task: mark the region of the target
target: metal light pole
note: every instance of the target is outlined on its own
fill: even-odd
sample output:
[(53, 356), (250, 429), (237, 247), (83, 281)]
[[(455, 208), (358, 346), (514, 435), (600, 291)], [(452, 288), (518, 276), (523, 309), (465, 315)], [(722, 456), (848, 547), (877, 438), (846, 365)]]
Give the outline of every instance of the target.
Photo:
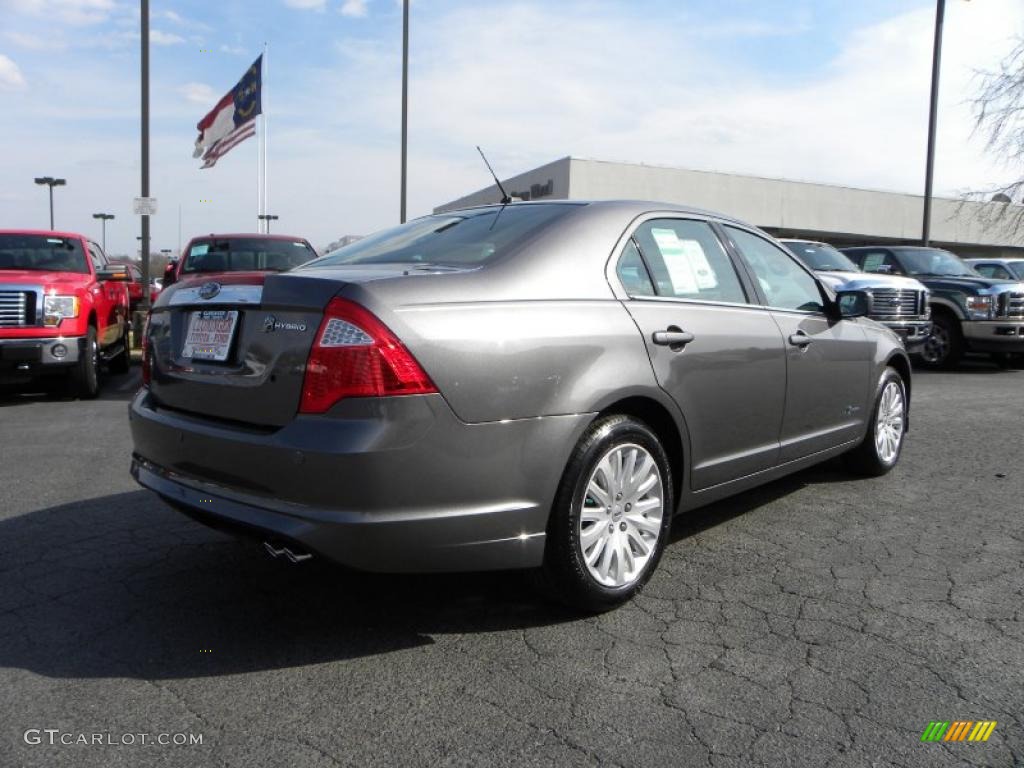
[(115, 215), (107, 213), (95, 213), (92, 215), (94, 219), (100, 219), (102, 222), (102, 248), (105, 254), (106, 252), (105, 234), (106, 230), (106, 221), (115, 219)]
[[(141, 196), (147, 199), (150, 195), (150, 171), (149, 162), (150, 158), (149, 113), (149, 39), (150, 35), (149, 14), (149, 0), (141, 0)], [(150, 281), (150, 216), (141, 215), (141, 241), (142, 245), (141, 262), (142, 279), (143, 285), (148, 286)], [(149, 290), (144, 290), (142, 299), (139, 305), (140, 314), (149, 310)]]
[(257, 218), (265, 223), (266, 230), (266, 234), (270, 234), (270, 222), (279, 219), (279, 215), (264, 214), (260, 214)]
[(930, 235), (934, 157), (936, 137), (937, 109), (942, 39), (945, 5), (945, 0), (937, 0), (933, 50), (930, 103), (927, 149), (922, 236), (922, 246), (930, 246)]
[(62, 178), (47, 177), (36, 177), (34, 180), (36, 184), (49, 186), (50, 231), (54, 230), (53, 188), (56, 186), (62, 186), (66, 185), (66, 180)]
[(400, 223), (405, 223), (407, 206), (407, 150), (408, 128), (408, 57), (409, 35), (409, 0), (403, 0), (403, 44), (402, 67), (401, 158)]

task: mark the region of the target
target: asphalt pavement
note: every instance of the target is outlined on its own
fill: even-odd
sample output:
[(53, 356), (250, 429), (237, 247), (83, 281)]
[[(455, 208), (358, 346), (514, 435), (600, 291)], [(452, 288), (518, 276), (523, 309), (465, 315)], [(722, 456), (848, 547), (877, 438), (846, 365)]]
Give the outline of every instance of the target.
[[(139, 372), (107, 380), (101, 399), (85, 403), (48, 395), (20, 394), (0, 399), (0, 766), (61, 766), (528, 766), (1024, 766), (1024, 373), (979, 364), (955, 373), (920, 373), (914, 380), (911, 432), (900, 467), (884, 479), (853, 479), (833, 462), (680, 518), (659, 570), (638, 600), (608, 615), (580, 618), (538, 600), (518, 574), (399, 577), (357, 574), (318, 562), (292, 566), (186, 519), (135, 485), (128, 473), (130, 447), (126, 411)], [(997, 721), (988, 742), (921, 742), (922, 733), (931, 721)]]

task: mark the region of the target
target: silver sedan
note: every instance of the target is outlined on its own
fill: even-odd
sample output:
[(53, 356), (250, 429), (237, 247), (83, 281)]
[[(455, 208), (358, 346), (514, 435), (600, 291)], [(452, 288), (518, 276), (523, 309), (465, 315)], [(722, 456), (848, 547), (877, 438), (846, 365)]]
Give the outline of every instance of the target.
[(855, 471), (880, 476), (897, 464), (907, 428), (911, 381), (907, 357), (894, 333), (864, 317), (868, 298), (857, 290), (835, 293), (764, 232), (722, 215), (658, 203), (572, 201), (488, 206), (428, 216), (356, 242), (287, 273), (172, 286), (161, 294), (148, 324), (144, 350), (144, 386), (132, 402), (133, 474), (140, 483), (197, 520), (260, 538), (273, 553), (299, 560), (315, 555), (371, 571), (531, 569), (545, 591), (583, 610), (605, 610), (631, 597), (650, 577), (665, 546), (672, 517), (843, 453)]

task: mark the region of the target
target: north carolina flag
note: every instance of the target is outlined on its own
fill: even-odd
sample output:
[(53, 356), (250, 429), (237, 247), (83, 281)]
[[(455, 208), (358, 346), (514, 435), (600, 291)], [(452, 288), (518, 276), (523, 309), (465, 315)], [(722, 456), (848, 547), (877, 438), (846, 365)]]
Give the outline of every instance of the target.
[(204, 160), (202, 168), (213, 167), (218, 159), (235, 146), (255, 134), (255, 117), (261, 113), (262, 53), (237, 83), (197, 125), (199, 131), (193, 156)]

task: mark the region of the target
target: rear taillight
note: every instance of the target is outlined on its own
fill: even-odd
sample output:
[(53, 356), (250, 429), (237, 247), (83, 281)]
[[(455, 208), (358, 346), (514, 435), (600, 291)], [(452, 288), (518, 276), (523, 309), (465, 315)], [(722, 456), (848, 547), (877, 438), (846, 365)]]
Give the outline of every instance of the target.
[(142, 367), (141, 374), (143, 387), (148, 387), (151, 380), (151, 346), (149, 342), (149, 321), (150, 315), (148, 312), (143, 325), (141, 340), (142, 358)]
[(411, 354), (393, 333), (370, 312), (352, 301), (335, 298), (328, 305), (307, 362), (300, 408), (300, 413), (323, 413), (340, 400), (347, 397), (374, 397), (436, 393), (436, 387)]

